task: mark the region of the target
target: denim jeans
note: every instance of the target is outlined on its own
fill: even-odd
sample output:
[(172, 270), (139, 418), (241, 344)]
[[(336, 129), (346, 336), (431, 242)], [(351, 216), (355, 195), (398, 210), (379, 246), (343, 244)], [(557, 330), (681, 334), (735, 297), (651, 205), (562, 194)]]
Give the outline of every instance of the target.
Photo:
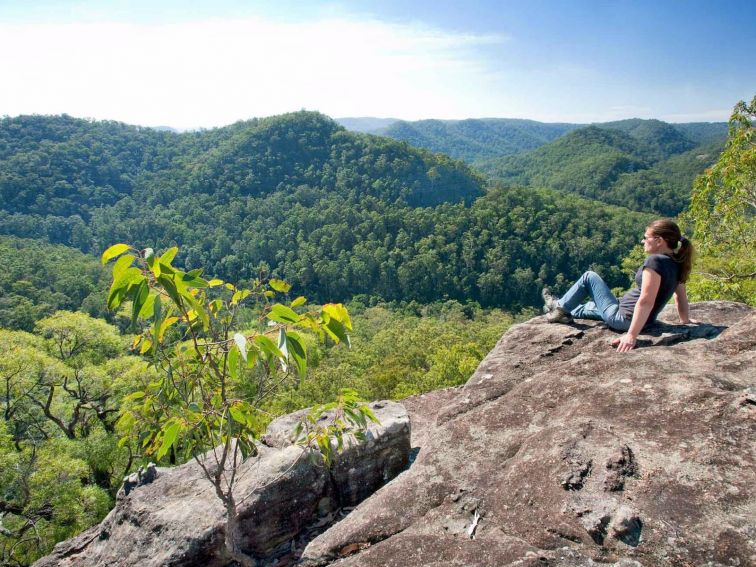
[[(600, 320), (604, 321), (610, 328), (621, 331), (625, 331), (629, 329), (631, 321), (623, 317), (619, 312), (619, 301), (599, 275), (591, 271), (586, 271), (558, 302), (561, 308), (569, 312), (576, 318)], [(587, 299), (593, 300), (582, 304)]]

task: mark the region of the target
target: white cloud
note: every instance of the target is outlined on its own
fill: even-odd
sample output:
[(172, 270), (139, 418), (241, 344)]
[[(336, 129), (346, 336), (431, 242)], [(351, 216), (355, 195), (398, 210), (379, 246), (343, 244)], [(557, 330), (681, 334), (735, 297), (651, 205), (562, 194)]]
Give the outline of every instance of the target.
[(473, 115), (479, 87), (488, 83), (492, 70), (478, 55), (479, 48), (507, 42), (505, 36), (452, 33), (427, 27), (392, 24), (378, 21), (337, 18), (305, 23), (285, 23), (259, 18), (174, 24), (148, 25), (107, 22), (96, 23), (0, 25), (0, 49), (5, 55), (0, 65), (5, 87), (0, 92), (0, 115), (61, 113), (147, 125), (168, 125), (181, 128), (218, 126), (254, 116), (265, 116), (304, 108), (318, 110), (334, 116), (393, 116), (411, 119), (426, 117), (461, 117)]

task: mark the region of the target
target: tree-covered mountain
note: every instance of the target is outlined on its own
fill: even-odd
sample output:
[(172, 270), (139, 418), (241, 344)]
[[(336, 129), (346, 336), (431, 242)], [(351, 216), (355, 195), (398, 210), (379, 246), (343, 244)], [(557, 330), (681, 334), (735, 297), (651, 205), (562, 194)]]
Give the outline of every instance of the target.
[(446, 154), (469, 163), (474, 163), (483, 159), (515, 154), (539, 147), (578, 127), (578, 125), (555, 123), (544, 123), (530, 120), (493, 118), (489, 119), (446, 120), (396, 121), (384, 127), (372, 130), (372, 133), (403, 141), (415, 146)]
[(105, 316), (104, 295), (107, 289), (107, 274), (96, 259), (75, 249), (60, 245), (52, 245), (41, 241), (4, 236), (0, 237), (0, 327), (31, 331), (36, 321), (59, 310), (82, 310), (94, 316)]
[(481, 169), (493, 177), (511, 183), (548, 187), (567, 193), (576, 194), (607, 203), (667, 216), (675, 216), (687, 206), (693, 179), (715, 161), (723, 146), (723, 142), (713, 142), (702, 146), (691, 140), (676, 127), (659, 121), (635, 119), (581, 128), (531, 152), (489, 161), (481, 165)]
[[(97, 253), (117, 240), (157, 248), (181, 245), (179, 262), (236, 282), (267, 273), (287, 279), (302, 293), (316, 300), (338, 300), (361, 294), (384, 299), (429, 302), (448, 298), (510, 308), (537, 304), (539, 285), (569, 280), (590, 266), (603, 271), (613, 285), (624, 285), (624, 277), (613, 264), (630, 249), (646, 217), (568, 197), (546, 190), (486, 188), (481, 178), (461, 162), (383, 137), (351, 133), (321, 114), (304, 112), (250, 121), (215, 130), (180, 134), (150, 131), (120, 124), (79, 121), (66, 117), (24, 117), (0, 121), (5, 157), (0, 163), (0, 189), (4, 197), (0, 220), (0, 233), (43, 239)], [(36, 164), (47, 164), (42, 177)], [(588, 246), (593, 239), (603, 246)]]
[(634, 119), (592, 124), (546, 123), (531, 120), (492, 118), (486, 119), (405, 121), (393, 119), (358, 118), (342, 118), (337, 121), (348, 129), (386, 136), (437, 152), (443, 153), (475, 165), (493, 159), (522, 153), (543, 146), (572, 131), (589, 126), (624, 132), (647, 146), (647, 150), (656, 150), (657, 157), (664, 158), (704, 145), (724, 141), (727, 135), (727, 123), (687, 123), (671, 124), (656, 120)]

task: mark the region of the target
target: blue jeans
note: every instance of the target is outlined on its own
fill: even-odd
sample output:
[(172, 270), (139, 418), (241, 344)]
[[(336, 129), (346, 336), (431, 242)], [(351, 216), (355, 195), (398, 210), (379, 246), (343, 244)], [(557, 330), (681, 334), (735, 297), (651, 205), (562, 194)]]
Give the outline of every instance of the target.
[[(610, 328), (621, 331), (625, 331), (629, 329), (631, 321), (623, 317), (619, 312), (619, 302), (599, 275), (591, 271), (586, 271), (558, 302), (559, 306), (576, 318), (599, 320), (604, 321)], [(582, 304), (587, 299), (593, 300)]]

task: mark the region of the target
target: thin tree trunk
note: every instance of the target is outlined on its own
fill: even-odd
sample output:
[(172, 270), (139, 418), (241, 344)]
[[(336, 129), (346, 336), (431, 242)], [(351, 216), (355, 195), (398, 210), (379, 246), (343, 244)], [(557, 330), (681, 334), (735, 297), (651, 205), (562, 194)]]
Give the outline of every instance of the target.
[(225, 502), (226, 504), (227, 518), (225, 534), (225, 546), (230, 558), (236, 561), (243, 567), (257, 567), (257, 562), (239, 548), (238, 542), (239, 526), (235, 502), (233, 494), (229, 493)]

